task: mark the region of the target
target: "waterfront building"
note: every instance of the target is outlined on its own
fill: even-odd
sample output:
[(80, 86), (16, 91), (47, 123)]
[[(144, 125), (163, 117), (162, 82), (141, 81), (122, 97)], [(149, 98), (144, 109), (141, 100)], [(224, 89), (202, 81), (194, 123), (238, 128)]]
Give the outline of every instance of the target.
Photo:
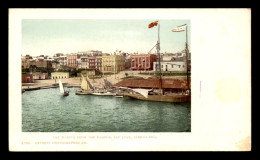
[(102, 56), (96, 56), (96, 70), (98, 71), (102, 71)]
[(81, 58), (82, 54), (77, 54), (77, 59), (76, 60), (77, 64), (77, 68), (81, 68)]
[(64, 79), (69, 78), (69, 72), (52, 72), (51, 75), (51, 79)]
[(29, 73), (25, 73), (23, 74), (22, 75), (22, 83), (33, 83), (34, 82), (33, 75)]
[(133, 54), (130, 56), (131, 70), (153, 70), (153, 62), (157, 61), (156, 60), (156, 56), (157, 57), (155, 54)]
[(94, 56), (90, 56), (92, 57), (88, 57), (87, 62), (88, 60), (88, 68), (91, 69), (96, 69), (96, 57)]
[[(161, 71), (187, 71), (186, 62), (187, 61), (161, 61), (160, 64), (161, 62)], [(153, 71), (159, 71), (159, 64), (158, 64), (159, 62), (155, 62), (154, 61), (153, 66), (154, 64)]]
[(32, 73), (33, 79), (36, 80), (48, 79), (48, 73), (42, 73), (34, 72), (36, 73)]
[(111, 55), (109, 56), (102, 56), (102, 72), (108, 72), (117, 73), (121, 71), (125, 70), (125, 57), (120, 55)]
[(67, 56), (63, 55), (64, 56), (59, 56), (58, 59), (57, 59), (61, 67), (62, 66), (67, 66)]
[(77, 59), (78, 55), (76, 54), (69, 54), (71, 55), (67, 55), (67, 66), (75, 68), (77, 68), (78, 64), (77, 60), (78, 58)]
[[(162, 56), (161, 65), (161, 71), (178, 71), (182, 72), (187, 71), (186, 54), (187, 53), (178, 53), (174, 54), (165, 54)], [(155, 71), (159, 71), (159, 62), (157, 61), (158, 62), (154, 62), (153, 65), (154, 66), (153, 69)], [(190, 54), (190, 52), (188, 55), (188, 66), (190, 71)]]
[(80, 66), (77, 68), (84, 68), (84, 69), (88, 68), (88, 57), (83, 55), (83, 56), (80, 57), (81, 61), (80, 60), (81, 64), (77, 66)]

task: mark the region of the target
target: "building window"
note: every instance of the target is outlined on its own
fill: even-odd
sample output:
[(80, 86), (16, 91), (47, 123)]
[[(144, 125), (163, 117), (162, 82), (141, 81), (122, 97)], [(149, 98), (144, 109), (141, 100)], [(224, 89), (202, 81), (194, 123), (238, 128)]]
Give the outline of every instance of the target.
[(174, 67), (173, 63), (172, 65), (171, 65), (173, 69)]

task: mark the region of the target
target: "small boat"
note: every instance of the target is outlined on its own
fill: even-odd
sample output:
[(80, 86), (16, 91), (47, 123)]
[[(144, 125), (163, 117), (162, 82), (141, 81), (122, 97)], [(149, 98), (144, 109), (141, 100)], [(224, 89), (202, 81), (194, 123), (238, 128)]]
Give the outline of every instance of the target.
[(68, 96), (69, 95), (69, 91), (65, 91), (62, 83), (60, 79), (59, 78), (59, 83), (60, 93), (64, 94), (62, 95), (64, 96)]
[(86, 77), (87, 79), (84, 78), (82, 74), (82, 76), (81, 89), (76, 91), (76, 93), (74, 94), (79, 95), (89, 95), (93, 93), (93, 86), (89, 81), (88, 77)]

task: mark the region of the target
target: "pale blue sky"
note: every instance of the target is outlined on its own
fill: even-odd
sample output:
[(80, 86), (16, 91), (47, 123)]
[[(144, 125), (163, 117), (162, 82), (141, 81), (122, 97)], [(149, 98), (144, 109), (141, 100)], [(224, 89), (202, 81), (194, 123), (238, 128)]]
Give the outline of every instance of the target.
[[(158, 36), (158, 26), (149, 29), (148, 24), (156, 20), (112, 20), (91, 20), (69, 19), (54, 19), (30, 20), (24, 19), (22, 22), (22, 55), (31, 54), (29, 55), (36, 56), (42, 54), (51, 56), (56, 53), (74, 53), (79, 51), (96, 50), (100, 50), (104, 53), (112, 53), (117, 50), (121, 50), (128, 53), (138, 52), (139, 53), (147, 53), (156, 44)], [(188, 41), (190, 46), (190, 20), (159, 20), (160, 26), (160, 32), (161, 52), (169, 52), (174, 53), (184, 49), (186, 38), (186, 32), (172, 32), (171, 30), (180, 25), (187, 24), (188, 26)], [(151, 52), (154, 53), (155, 49)]]

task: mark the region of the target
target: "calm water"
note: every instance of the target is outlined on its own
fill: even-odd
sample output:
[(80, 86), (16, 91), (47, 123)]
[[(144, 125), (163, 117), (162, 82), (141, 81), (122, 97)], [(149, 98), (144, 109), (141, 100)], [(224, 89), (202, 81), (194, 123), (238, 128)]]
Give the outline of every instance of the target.
[(118, 98), (110, 96), (79, 95), (75, 95), (75, 91), (79, 88), (69, 88), (70, 92), (70, 96), (64, 97), (59, 93), (59, 88), (52, 88), (50, 89), (44, 89), (32, 91), (27, 91), (22, 94), (22, 131), (25, 132), (190, 132), (191, 128), (191, 108), (189, 103), (174, 103), (160, 102), (144, 101), (127, 98)]

